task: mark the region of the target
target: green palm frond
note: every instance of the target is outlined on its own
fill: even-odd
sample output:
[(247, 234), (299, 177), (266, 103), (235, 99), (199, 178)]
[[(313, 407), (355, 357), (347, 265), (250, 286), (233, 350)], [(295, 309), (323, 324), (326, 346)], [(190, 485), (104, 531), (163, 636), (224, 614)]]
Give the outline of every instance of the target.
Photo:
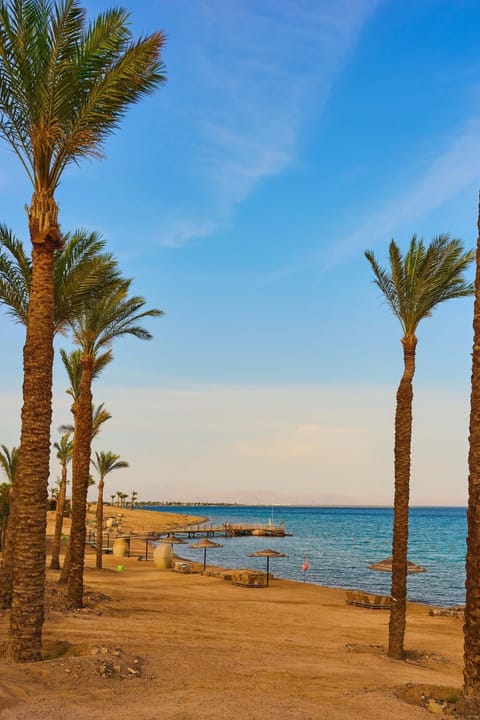
[(26, 325), (32, 272), (31, 261), (26, 255), (22, 244), (5, 225), (0, 224), (0, 303), (6, 307), (8, 313), (19, 323)]
[[(157, 309), (143, 310), (146, 302), (144, 298), (137, 296), (127, 296), (131, 280), (122, 280), (108, 288), (93, 304), (88, 304), (81, 315), (74, 319), (71, 325), (74, 342), (81, 348), (84, 356), (94, 358), (97, 366), (102, 357), (102, 351), (110, 352), (113, 340), (124, 335), (132, 335), (140, 339), (147, 340), (152, 338), (151, 333), (142, 326), (141, 321), (148, 317), (158, 317), (164, 313)], [(111, 354), (107, 357), (111, 359)]]
[(393, 239), (389, 245), (390, 270), (386, 270), (379, 265), (372, 251), (366, 251), (365, 255), (371, 266), (374, 274), (374, 282), (380, 289), (392, 311), (399, 320), (405, 336), (414, 336), (419, 323), (424, 318), (431, 316), (434, 308), (441, 303), (450, 299), (471, 296), (474, 292), (474, 284), (465, 280), (464, 275), (474, 260), (474, 251), (465, 251), (462, 241), (444, 233), (434, 238), (427, 248), (422, 240), (413, 236), (404, 257)]
[[(82, 350), (77, 348), (68, 353), (62, 348), (59, 352), (70, 383), (70, 386), (66, 392), (72, 397), (74, 401), (78, 401), (80, 396), (81, 381), (82, 375)], [(107, 351), (96, 358), (93, 367), (92, 379), (98, 378), (104, 368), (112, 359), (112, 355), (111, 351)]]
[(129, 105), (136, 102), (165, 80), (160, 55), (166, 38), (160, 31), (134, 41), (128, 26), (129, 16), (123, 9), (113, 9), (103, 13), (87, 25), (85, 12), (77, 0), (65, 0), (53, 3), (46, 0), (0, 0), (0, 132), (19, 157), (36, 190), (54, 191), (65, 167), (81, 158), (99, 156), (104, 139), (114, 131)]
[(66, 235), (64, 247), (57, 251), (55, 258), (54, 276), (55, 294), (55, 332), (65, 333), (71, 319), (77, 315), (85, 304), (94, 302), (96, 297), (110, 285), (117, 283), (120, 277), (117, 262), (113, 255), (102, 252), (106, 242), (96, 233), (88, 233), (83, 230), (78, 230), (70, 236)]
[[(104, 292), (105, 288), (119, 283), (120, 275), (116, 259), (111, 254), (103, 252), (106, 242), (96, 233), (88, 233), (84, 230), (77, 230), (72, 235), (66, 234), (64, 246), (55, 252), (54, 276), (55, 308), (54, 331), (65, 333), (69, 322), (86, 304), (93, 301), (99, 293)], [(6, 307), (8, 313), (18, 322), (26, 326), (32, 273), (32, 259), (26, 255), (23, 245), (6, 226), (0, 224), (0, 303)]]
[(70, 387), (66, 392), (71, 395), (74, 401), (78, 401), (80, 394), (80, 389), (82, 369), (81, 360), (81, 351), (77, 349), (68, 353), (62, 348), (60, 351), (60, 355), (70, 383)]
[(72, 457), (73, 446), (73, 442), (71, 438), (71, 433), (70, 429), (66, 429), (59, 442), (54, 442), (54, 449), (58, 450), (56, 456), (60, 463), (61, 467), (66, 467), (70, 461)]
[(99, 433), (103, 424), (108, 421), (113, 416), (108, 412), (104, 406), (104, 403), (102, 403), (98, 406), (93, 408), (92, 425), (92, 439), (96, 437)]
[(129, 467), (128, 462), (120, 460), (120, 456), (110, 451), (104, 451), (100, 452), (96, 451), (94, 459), (91, 460), (100, 477), (100, 481), (104, 479), (106, 475), (115, 470)]

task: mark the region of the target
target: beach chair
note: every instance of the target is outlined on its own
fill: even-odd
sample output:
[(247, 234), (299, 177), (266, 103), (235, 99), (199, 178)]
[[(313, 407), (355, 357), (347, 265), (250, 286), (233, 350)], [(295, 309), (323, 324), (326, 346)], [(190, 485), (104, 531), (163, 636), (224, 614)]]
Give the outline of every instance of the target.
[(373, 598), (371, 598), (368, 594), (363, 592), (362, 594), (361, 592), (361, 607), (369, 608), (373, 608)]
[(353, 606), (362, 606), (363, 602), (362, 597), (362, 593), (357, 590), (347, 590), (346, 593), (347, 596), (346, 603)]
[(346, 603), (353, 606), (358, 605), (359, 601), (359, 599), (358, 592), (353, 590), (347, 590), (346, 593)]

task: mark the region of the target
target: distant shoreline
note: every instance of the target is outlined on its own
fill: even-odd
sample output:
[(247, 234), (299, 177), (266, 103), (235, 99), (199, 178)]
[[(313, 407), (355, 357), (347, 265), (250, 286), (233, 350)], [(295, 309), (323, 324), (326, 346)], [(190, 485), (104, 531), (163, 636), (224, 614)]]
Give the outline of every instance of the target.
[[(153, 507), (256, 507), (262, 508), (277, 507), (316, 508), (337, 509), (392, 509), (393, 505), (361, 504), (312, 504), (280, 503), (252, 503), (220, 502), (172, 502), (142, 501), (142, 506), (137, 509), (147, 509)], [(410, 505), (410, 509), (437, 509), (442, 508), (449, 509), (454, 508), (467, 510), (467, 505), (459, 504), (448, 505), (444, 504), (438, 505), (433, 504), (429, 505), (421, 504), (423, 505)]]

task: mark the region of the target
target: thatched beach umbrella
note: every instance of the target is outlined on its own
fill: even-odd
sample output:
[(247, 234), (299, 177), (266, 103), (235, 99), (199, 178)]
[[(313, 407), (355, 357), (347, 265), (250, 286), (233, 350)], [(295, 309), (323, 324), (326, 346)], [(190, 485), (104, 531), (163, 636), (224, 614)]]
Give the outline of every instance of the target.
[[(368, 566), (368, 569), (384, 572), (392, 572), (392, 558), (391, 556), (383, 560)], [(410, 561), (407, 561), (407, 572), (410, 574), (423, 573), (427, 571), (425, 568)]]
[(168, 534), (167, 536), (158, 538), (158, 540), (156, 541), (163, 543), (167, 543), (171, 545), (173, 552), (173, 545), (178, 544), (186, 544), (187, 541), (183, 539), (177, 537), (173, 534)]
[(198, 548), (204, 550), (204, 554), (203, 569), (205, 572), (206, 566), (206, 557), (207, 549), (223, 547), (223, 545), (212, 541), (207, 538), (203, 538), (202, 540), (188, 547), (196, 549)]
[(266, 549), (264, 550), (258, 551), (249, 555), (249, 557), (266, 557), (266, 561), (267, 563), (266, 568), (267, 580), (266, 585), (269, 586), (269, 561), (271, 557), (282, 558), (289, 557), (285, 554), (271, 549)]

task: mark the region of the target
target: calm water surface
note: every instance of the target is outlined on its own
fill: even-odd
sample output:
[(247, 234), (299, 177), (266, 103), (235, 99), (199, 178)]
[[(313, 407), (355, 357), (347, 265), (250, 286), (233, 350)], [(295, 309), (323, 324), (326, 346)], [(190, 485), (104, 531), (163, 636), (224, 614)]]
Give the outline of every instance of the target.
[[(276, 525), (285, 520), (286, 530), (292, 537), (277, 538), (259, 537), (231, 538), (217, 538), (225, 547), (208, 551), (207, 564), (231, 567), (265, 568), (265, 560), (248, 557), (250, 553), (269, 547), (287, 554), (287, 558), (271, 560), (271, 572), (278, 577), (303, 581), (301, 566), (306, 555), (309, 560), (310, 568), (306, 574), (306, 582), (334, 587), (364, 589), (370, 592), (386, 594), (390, 593), (390, 574), (368, 570), (367, 566), (391, 555), (392, 512), (391, 508), (339, 508), (284, 506), (265, 507), (253, 506), (164, 506), (147, 508), (153, 510), (178, 512), (207, 517), (213, 523), (231, 522), (268, 523), (271, 519)], [(466, 508), (435, 508), (429, 507), (410, 509), (409, 559), (427, 568), (427, 573), (408, 576), (408, 596), (410, 600), (442, 605), (462, 604), (465, 599)], [(202, 559), (203, 551), (191, 549), (186, 545), (179, 548), (183, 557), (194, 560)]]

